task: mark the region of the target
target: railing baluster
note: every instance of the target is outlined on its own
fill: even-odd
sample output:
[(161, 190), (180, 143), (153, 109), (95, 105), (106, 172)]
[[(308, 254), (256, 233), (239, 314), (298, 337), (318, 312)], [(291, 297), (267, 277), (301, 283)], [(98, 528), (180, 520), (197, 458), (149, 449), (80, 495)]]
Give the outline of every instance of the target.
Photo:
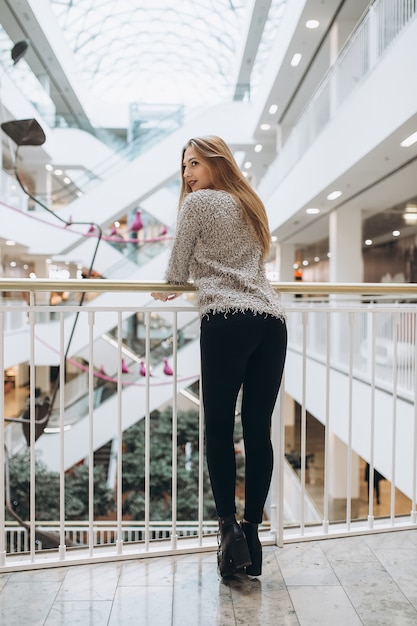
[(59, 433), (60, 455), (60, 539), (59, 552), (61, 560), (65, 560), (66, 550), (65, 525), (65, 374), (66, 370), (65, 355), (65, 318), (62, 312), (59, 314), (60, 345), (59, 386)]
[(145, 316), (146, 342), (145, 347), (145, 358), (146, 372), (145, 381), (146, 389), (145, 412), (145, 550), (149, 552), (150, 532), (149, 528), (150, 520), (150, 313), (146, 311)]
[(36, 470), (35, 445), (35, 324), (36, 322), (34, 309), (35, 301), (35, 294), (32, 290), (30, 293), (29, 325), (30, 331), (30, 345), (29, 350), (30, 356), (29, 360), (30, 366), (30, 381), (29, 385), (30, 391), (30, 417), (29, 421), (30, 425), (29, 429), (30, 461), (30, 504), (29, 508), (30, 522), (30, 554), (31, 562), (35, 561), (36, 540), (35, 531), (35, 521), (36, 517), (35, 500)]
[(178, 427), (177, 398), (177, 349), (178, 319), (177, 314), (175, 311), (173, 314), (173, 388), (172, 407), (172, 484), (171, 491), (172, 523), (171, 548), (175, 550), (177, 546), (177, 467), (178, 435), (177, 431)]
[(123, 548), (123, 530), (122, 526), (123, 504), (122, 475), (123, 476), (122, 454), (123, 446), (122, 391), (122, 373), (121, 369), (122, 357), (122, 325), (123, 319), (121, 310), (119, 310), (117, 320), (117, 361), (120, 365), (117, 371), (117, 466), (116, 489), (117, 523), (117, 533), (116, 548), (117, 554), (122, 554)]
[(204, 509), (204, 466), (205, 456), (204, 452), (205, 446), (204, 447), (205, 437), (205, 426), (203, 405), (202, 396), (202, 388), (200, 382), (199, 387), (199, 448), (198, 452), (199, 464), (198, 489), (198, 545), (201, 547), (203, 543), (203, 531)]
[(300, 529), (301, 535), (304, 535), (305, 523), (305, 481), (306, 459), (306, 399), (307, 377), (307, 333), (308, 315), (305, 310), (302, 315), (303, 329), (303, 350), (302, 379), (302, 397), (301, 420), (301, 468), (300, 519)]
[(391, 454), (391, 470), (390, 511), (390, 517), (392, 526), (394, 526), (395, 520), (395, 502), (396, 466), (397, 416), (397, 396), (398, 374), (398, 312), (394, 312), (393, 331), (393, 384), (392, 407), (392, 431)]
[(94, 532), (94, 386), (94, 325), (94, 311), (88, 312), (89, 336), (89, 439), (89, 452), (88, 456), (89, 472), (89, 504), (88, 508), (89, 524), (89, 552), (92, 557), (94, 550), (95, 539)]
[(324, 452), (324, 475), (323, 496), (324, 500), (323, 517), (323, 532), (328, 535), (329, 525), (329, 494), (328, 490), (329, 478), (329, 447), (330, 425), (330, 388), (331, 344), (331, 314), (327, 311), (326, 316), (326, 388), (325, 392), (326, 396), (325, 405), (325, 429)]
[(284, 541), (283, 533), (284, 521), (284, 474), (285, 452), (285, 396), (284, 392), (285, 388), (285, 370), (284, 370), (281, 387), (278, 398), (279, 406), (279, 420), (273, 420), (272, 425), (272, 440), (274, 445), (274, 449), (278, 452), (276, 462), (276, 470), (272, 477), (271, 490), (273, 497), (271, 504), (271, 531), (275, 536), (276, 545), (282, 548)]
[(371, 384), (370, 390), (371, 394), (370, 411), (370, 430), (369, 437), (370, 443), (369, 466), (368, 497), (368, 527), (373, 529), (374, 519), (373, 501), (374, 485), (374, 462), (375, 440), (375, 367), (376, 345), (376, 328), (375, 311), (371, 315), (371, 374), (370, 378)]
[(348, 447), (347, 458), (347, 483), (346, 506), (346, 521), (347, 529), (350, 530), (351, 521), (352, 489), (352, 438), (353, 416), (353, 365), (354, 343), (354, 317), (352, 312), (348, 313), (349, 339), (349, 350), (348, 354), (349, 370), (348, 401), (348, 439), (347, 443)]
[(413, 524), (417, 523), (416, 499), (417, 493), (416, 494), (417, 488), (417, 339), (416, 318), (414, 315), (414, 389), (414, 408), (413, 431), (412, 435), (413, 439), (412, 475), (412, 504), (411, 517)]

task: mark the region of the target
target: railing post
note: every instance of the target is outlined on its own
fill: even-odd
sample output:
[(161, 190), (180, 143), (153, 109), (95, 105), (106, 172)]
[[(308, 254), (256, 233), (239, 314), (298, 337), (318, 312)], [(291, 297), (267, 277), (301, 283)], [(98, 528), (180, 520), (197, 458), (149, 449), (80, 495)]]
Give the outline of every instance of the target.
[(415, 346), (414, 354), (414, 408), (413, 431), (412, 435), (413, 439), (413, 448), (412, 471), (412, 502), (411, 519), (413, 524), (417, 523), (416, 499), (417, 491), (417, 333), (416, 322), (415, 320), (414, 329), (414, 348)]
[(375, 367), (376, 345), (376, 334), (375, 313), (371, 313), (371, 318), (371, 385), (370, 428), (370, 451), (369, 466), (368, 497), (369, 506), (368, 511), (368, 527), (372, 529), (374, 525), (373, 497), (374, 487), (374, 461), (375, 439), (375, 377), (376, 371)]
[(60, 320), (60, 357), (59, 374), (60, 378), (59, 385), (59, 407), (60, 411), (59, 420), (60, 427), (59, 431), (60, 447), (60, 535), (59, 554), (60, 560), (64, 560), (66, 552), (65, 521), (65, 373), (66, 369), (65, 356), (65, 323), (64, 314), (60, 313), (59, 322)]
[(331, 347), (331, 314), (327, 311), (326, 318), (326, 386), (325, 431), (324, 454), (324, 477), (323, 494), (324, 498), (323, 515), (323, 533), (328, 535), (329, 525), (329, 490), (328, 486), (329, 462), (329, 447), (330, 425), (330, 369)]
[(271, 484), (270, 495), (271, 508), (270, 530), (275, 539), (276, 546), (283, 547), (284, 498), (284, 474), (285, 452), (285, 397), (284, 393), (285, 387), (285, 370), (284, 372), (280, 390), (274, 410), (271, 431), (271, 438), (275, 457), (274, 470)]
[(36, 470), (35, 443), (35, 351), (35, 329), (36, 323), (34, 307), (35, 305), (35, 292), (31, 291), (30, 294), (29, 326), (30, 330), (30, 379), (29, 383), (30, 393), (30, 416), (29, 420), (30, 426), (29, 432), (30, 460), (30, 503), (29, 507), (30, 513), (30, 558), (33, 563), (35, 559), (36, 540), (35, 531), (35, 521), (36, 517), (35, 500)]
[(149, 550), (150, 535), (149, 531), (150, 517), (150, 313), (146, 312), (144, 317), (146, 332), (145, 359), (146, 371), (145, 381), (146, 387), (145, 414), (145, 551)]
[(172, 522), (171, 543), (173, 549), (176, 549), (177, 545), (177, 471), (178, 436), (177, 434), (178, 424), (177, 401), (177, 351), (178, 319), (177, 314), (175, 311), (173, 314), (174, 319), (173, 322), (173, 387), (172, 410), (172, 470), (171, 493)]
[(123, 547), (123, 540), (122, 517), (123, 506), (122, 473), (123, 472), (122, 461), (123, 431), (122, 408), (122, 370), (121, 366), (122, 360), (122, 325), (123, 321), (122, 312), (118, 311), (117, 338), (117, 346), (118, 362), (119, 366), (117, 372), (117, 442), (116, 449), (117, 459), (116, 463), (117, 467), (116, 488), (117, 525), (118, 523), (117, 533), (116, 548), (117, 554), (121, 554)]
[(89, 548), (90, 556), (93, 556), (94, 546), (94, 460), (94, 349), (94, 312), (90, 311), (88, 314), (89, 332), (89, 418), (89, 453), (88, 457), (89, 471), (89, 504), (88, 508), (89, 522)]

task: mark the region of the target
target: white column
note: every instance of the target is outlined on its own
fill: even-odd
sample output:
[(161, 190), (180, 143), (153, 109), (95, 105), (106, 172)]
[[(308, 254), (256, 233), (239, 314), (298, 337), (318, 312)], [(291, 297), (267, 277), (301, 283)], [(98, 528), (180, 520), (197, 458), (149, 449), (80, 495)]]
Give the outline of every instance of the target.
[[(294, 271), (293, 267), (295, 256), (295, 246), (292, 244), (277, 244), (277, 264), (279, 267), (279, 281), (284, 282), (294, 282)], [(292, 300), (294, 296), (291, 294), (282, 294), (282, 300)]]
[(295, 246), (292, 244), (277, 244), (277, 256), (279, 256), (280, 277), (280, 281), (285, 282), (293, 281), (294, 277), (294, 272), (293, 267), (295, 256)]
[[(329, 249), (331, 255), (329, 261), (329, 281), (336, 283), (360, 283), (363, 279), (363, 270), (362, 247), (361, 243), (362, 235), (361, 208), (352, 208), (342, 207), (330, 213), (329, 226)], [(342, 312), (332, 315), (331, 341), (332, 349), (332, 357), (338, 360), (347, 336), (350, 331), (348, 316)], [(357, 300), (361, 297), (345, 294), (338, 294), (330, 297), (335, 304), (339, 301)]]
[(330, 213), (329, 224), (329, 248), (331, 255), (329, 263), (329, 274), (330, 282), (363, 282), (362, 235), (362, 223), (361, 208), (357, 207), (342, 207)]

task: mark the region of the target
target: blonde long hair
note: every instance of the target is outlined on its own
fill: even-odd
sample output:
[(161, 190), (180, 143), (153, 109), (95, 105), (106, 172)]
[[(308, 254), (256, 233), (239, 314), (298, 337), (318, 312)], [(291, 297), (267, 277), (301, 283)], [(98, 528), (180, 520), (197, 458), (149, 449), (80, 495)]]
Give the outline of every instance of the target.
[(271, 236), (266, 211), (263, 203), (241, 172), (228, 145), (220, 137), (213, 136), (190, 139), (183, 148), (181, 165), (182, 181), (179, 203), (180, 208), (184, 199), (191, 191), (183, 175), (185, 167), (183, 163), (185, 150), (189, 147), (193, 147), (199, 155), (203, 163), (209, 168), (215, 189), (226, 191), (234, 196), (242, 210), (244, 218), (253, 226), (262, 248), (263, 258), (267, 256), (270, 246)]

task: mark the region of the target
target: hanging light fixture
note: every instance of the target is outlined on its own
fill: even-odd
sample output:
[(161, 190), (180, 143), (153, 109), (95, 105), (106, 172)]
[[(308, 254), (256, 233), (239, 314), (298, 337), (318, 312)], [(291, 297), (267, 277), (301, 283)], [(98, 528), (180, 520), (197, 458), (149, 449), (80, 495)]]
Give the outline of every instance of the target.
[(16, 65), (26, 53), (29, 46), (29, 44), (28, 40), (24, 40), (17, 42), (13, 47), (11, 51), (11, 56), (13, 63), (13, 65)]

